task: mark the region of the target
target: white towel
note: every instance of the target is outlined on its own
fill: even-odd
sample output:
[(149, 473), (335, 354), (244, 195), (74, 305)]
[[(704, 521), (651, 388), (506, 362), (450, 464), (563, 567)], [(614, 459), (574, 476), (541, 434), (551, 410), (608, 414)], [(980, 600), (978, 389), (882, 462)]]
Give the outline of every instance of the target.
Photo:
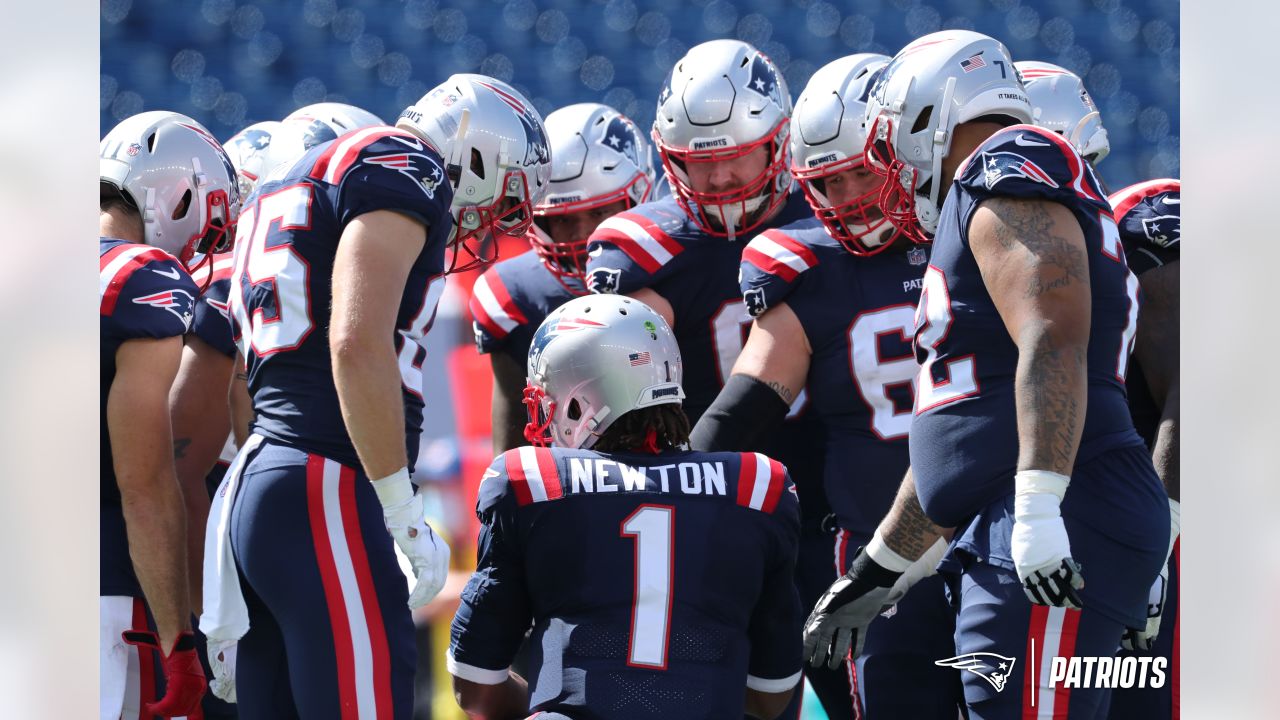
[(249, 621), (247, 608), (240, 585), (231, 546), (230, 519), (235, 497), (247, 457), (254, 451), (264, 438), (254, 433), (246, 441), (229, 468), (212, 501), (205, 534), (203, 573), (203, 610), (199, 626), (210, 642), (235, 642), (249, 630)]

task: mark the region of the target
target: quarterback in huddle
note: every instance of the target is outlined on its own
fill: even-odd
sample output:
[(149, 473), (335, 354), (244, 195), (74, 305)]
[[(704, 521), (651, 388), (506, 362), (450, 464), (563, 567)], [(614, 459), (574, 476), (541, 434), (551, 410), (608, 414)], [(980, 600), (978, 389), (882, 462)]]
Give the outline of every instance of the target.
[[(124, 119), (100, 143), (101, 495), (101, 718), (413, 718), (447, 697), (450, 713), (493, 720), (826, 719), (1143, 720), (1178, 716), (1180, 180), (1156, 177), (1110, 192), (1100, 169), (1114, 142), (1081, 76), (1055, 64), (1014, 56), (997, 37), (954, 28), (918, 37), (892, 55), (866, 51), (825, 58), (793, 99), (782, 63), (744, 39), (714, 39), (687, 47), (654, 89), (652, 127), (631, 108), (587, 101), (556, 108), (489, 74), (450, 74), (401, 111), (394, 123), (334, 97), (240, 129), (222, 144), (192, 116), (156, 110)], [(488, 420), (487, 434), (446, 459), (424, 426), (468, 416)], [(1127, 687), (1087, 668), (1156, 667), (1159, 680)]]

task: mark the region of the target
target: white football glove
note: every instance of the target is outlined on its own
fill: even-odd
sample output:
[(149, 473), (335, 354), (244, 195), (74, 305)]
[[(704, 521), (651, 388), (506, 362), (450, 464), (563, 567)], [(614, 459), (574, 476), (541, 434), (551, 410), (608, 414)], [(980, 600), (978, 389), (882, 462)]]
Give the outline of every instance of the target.
[(235, 679), (236, 659), (238, 641), (221, 641), (209, 640), (207, 646), (208, 658), (214, 678), (209, 686), (210, 691), (217, 697), (229, 703), (237, 703)]
[(1153, 583), (1149, 593), (1146, 625), (1141, 629), (1127, 628), (1122, 638), (1121, 644), (1124, 649), (1131, 650), (1147, 651), (1151, 650), (1159, 633), (1167, 596), (1169, 579), (1169, 557), (1180, 533), (1180, 502), (1170, 499), (1170, 537), (1165, 564)]
[(406, 467), (392, 475), (372, 482), (383, 508), (386, 527), (397, 545), (410, 561), (417, 580), (408, 600), (409, 609), (416, 609), (426, 604), (438, 594), (446, 582), (450, 559), (450, 549), (443, 539), (438, 537), (425, 521), (422, 497), (414, 492)]
[(1011, 549), (1016, 572), (1030, 601), (1035, 604), (1080, 609), (1082, 604), (1077, 591), (1084, 587), (1082, 568), (1071, 556), (1070, 544), (1060, 512), (1060, 504), (1069, 483), (1069, 478), (1060, 474), (1041, 470), (1018, 471), (1015, 478), (1014, 519)]

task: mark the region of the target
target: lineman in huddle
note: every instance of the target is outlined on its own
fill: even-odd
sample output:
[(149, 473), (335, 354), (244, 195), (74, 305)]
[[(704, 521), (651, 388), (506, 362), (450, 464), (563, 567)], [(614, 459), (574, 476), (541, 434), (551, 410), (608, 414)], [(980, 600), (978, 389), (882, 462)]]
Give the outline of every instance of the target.
[(553, 169), (547, 193), (534, 207), (534, 221), (527, 236), (534, 251), (498, 262), (477, 280), (469, 303), (478, 351), (490, 355), (494, 378), (491, 427), (495, 454), (524, 444), (525, 413), (523, 403), (525, 365), (532, 336), (548, 313), (573, 297), (586, 294), (584, 278), (588, 237), (602, 220), (646, 201), (651, 196), (654, 174), (650, 145), (633, 121), (606, 105), (584, 103), (562, 108), (546, 116), (546, 128), (551, 145)]
[[(970, 716), (985, 719), (1057, 713), (1072, 718), (1096, 718), (1107, 708), (1108, 689), (1053, 687), (1045, 672), (1030, 681), (1027, 669), (1047, 667), (1049, 657), (1111, 656), (1127, 627), (1144, 627), (1148, 592), (1166, 557), (1170, 527), (1168, 499), (1129, 416), (1123, 384), (1137, 320), (1137, 282), (1125, 264), (1118, 231), (1092, 169), (1072, 144), (1053, 132), (1029, 125), (1032, 110), (1003, 45), (979, 33), (954, 30), (924, 36), (902, 50), (882, 73), (870, 95), (867, 114), (869, 165), (888, 178), (880, 209), (907, 235), (935, 240), (917, 317), (915, 344), (921, 365), (910, 440), (914, 486), (906, 484), (880, 529), (916, 530), (922, 544), (935, 534), (921, 517), (958, 530), (940, 568), (958, 605), (954, 666), (974, 671), (962, 673)], [(806, 645), (822, 655), (825, 644), (886, 595), (898, 572), (879, 561), (843, 580), (815, 609), (806, 628)], [(986, 653), (990, 663), (976, 668), (973, 653)], [(910, 560), (910, 547), (890, 548)]]
[[(760, 453), (702, 453), (683, 450), (690, 427), (682, 409), (682, 361), (674, 335), (664, 319), (637, 299), (594, 295), (573, 299), (550, 314), (533, 336), (528, 362), (529, 435), (541, 446), (512, 449), (495, 458), (480, 487), (477, 510), (481, 523), (478, 567), (462, 595), (447, 660), (460, 706), (471, 716), (502, 720), (520, 720), (533, 710), (601, 720), (764, 718), (771, 720), (784, 710), (800, 677), (800, 604), (793, 581), (799, 525), (797, 497), (784, 466)], [(512, 660), (532, 625), (529, 682), (510, 670)]]
[[(283, 172), (271, 171), (240, 224), (230, 296), (231, 314), (247, 366), (256, 417), (254, 431), (237, 457), (211, 514), (206, 546), (205, 601), (201, 627), (213, 642), (239, 642), (235, 679), (241, 717), (411, 717), (416, 654), (410, 609), (426, 604), (443, 586), (448, 566), (449, 550), (427, 525), (408, 473), (417, 451), (422, 413), (421, 344), (431, 326), (444, 280), (446, 245), (465, 251), (494, 231), (524, 233), (551, 169), (541, 118), (515, 90), (489, 77), (455, 74), (404, 112), (396, 127), (367, 127), (314, 147)], [(417, 579), (410, 594), (392, 548), (392, 539), (410, 560)]]
[[(154, 111), (130, 117), (110, 131), (100, 145), (100, 307), (102, 342), (101, 448), (101, 717), (174, 716), (197, 712), (206, 682), (190, 627), (186, 517), (182, 493), (175, 475), (168, 399), (183, 349), (182, 337), (190, 330), (197, 290), (184, 266), (196, 253), (208, 253), (222, 245), (238, 214), (239, 196), (230, 161), (216, 140), (198, 122), (177, 113)], [(162, 655), (166, 693), (159, 702), (154, 696), (155, 678), (151, 648)], [(150, 615), (157, 632), (147, 630)]]
[[(747, 246), (741, 266), (742, 293), (756, 320), (747, 344), (734, 367), (735, 378), (752, 378), (751, 389), (776, 403), (807, 386), (827, 433), (823, 486), (838, 525), (833, 554), (829, 535), (821, 547), (804, 550), (822, 561), (821, 572), (805, 583), (808, 608), (836, 578), (872, 555), (884, 554), (885, 539), (872, 536), (909, 467), (908, 442), (916, 364), (909, 341), (928, 249), (904, 239), (875, 206), (884, 181), (865, 168), (862, 117), (871, 81), (890, 59), (884, 55), (863, 54), (844, 57), (817, 70), (798, 100), (791, 131), (793, 169), (814, 211), (804, 219), (760, 234)], [(935, 666), (934, 661), (952, 655), (954, 616), (945, 599), (941, 578), (931, 577), (922, 588), (880, 616), (855, 641), (847, 671), (857, 695), (839, 697), (820, 663), (808, 673), (831, 717), (901, 717), (954, 719), (962, 702), (959, 679), (952, 669)], [(724, 392), (693, 431), (695, 449), (755, 446), (775, 428), (760, 422), (751, 397)], [(829, 657), (830, 670), (837, 670), (847, 657), (843, 650)]]

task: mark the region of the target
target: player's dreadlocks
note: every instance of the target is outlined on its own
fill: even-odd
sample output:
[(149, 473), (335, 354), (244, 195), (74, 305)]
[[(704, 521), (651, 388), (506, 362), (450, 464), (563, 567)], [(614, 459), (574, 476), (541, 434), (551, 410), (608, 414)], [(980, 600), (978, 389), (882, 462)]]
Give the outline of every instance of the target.
[(683, 447), (688, 443), (691, 430), (689, 421), (681, 406), (676, 404), (664, 404), (633, 410), (625, 414), (610, 426), (591, 449), (601, 452), (614, 452), (634, 450), (644, 448), (651, 443), (656, 444), (658, 450)]

